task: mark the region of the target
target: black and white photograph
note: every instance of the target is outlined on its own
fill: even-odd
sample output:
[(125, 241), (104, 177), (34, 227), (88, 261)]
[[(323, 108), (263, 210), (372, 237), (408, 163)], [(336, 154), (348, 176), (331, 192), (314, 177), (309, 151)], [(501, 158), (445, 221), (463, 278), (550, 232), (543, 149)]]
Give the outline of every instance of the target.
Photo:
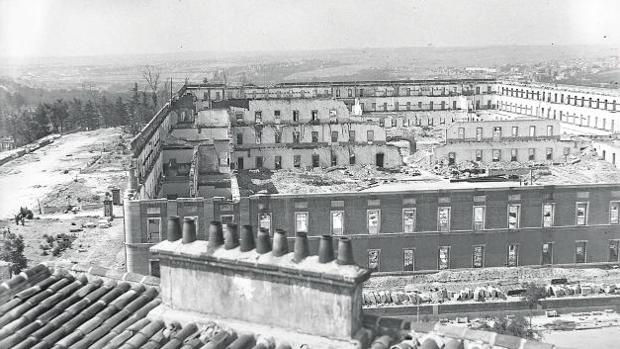
[(0, 0), (0, 349), (620, 349), (620, 0)]

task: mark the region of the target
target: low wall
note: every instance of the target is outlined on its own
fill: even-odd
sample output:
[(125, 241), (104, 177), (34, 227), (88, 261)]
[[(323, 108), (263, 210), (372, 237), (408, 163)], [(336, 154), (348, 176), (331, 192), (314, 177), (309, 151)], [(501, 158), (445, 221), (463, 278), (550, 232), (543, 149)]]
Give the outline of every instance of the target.
[[(417, 314), (434, 319), (440, 318), (453, 318), (459, 316), (466, 316), (475, 317), (508, 313), (515, 314), (529, 315), (530, 311), (525, 301), (506, 301), (504, 302), (475, 302), (461, 303), (412, 305), (387, 307), (368, 308), (364, 308), (364, 314), (373, 314), (383, 316), (416, 316)], [(603, 296), (549, 298), (541, 300), (539, 306), (532, 312), (537, 315), (543, 314), (546, 309), (553, 309), (562, 312), (589, 311), (608, 309), (613, 309), (620, 312), (620, 295), (605, 295)]]

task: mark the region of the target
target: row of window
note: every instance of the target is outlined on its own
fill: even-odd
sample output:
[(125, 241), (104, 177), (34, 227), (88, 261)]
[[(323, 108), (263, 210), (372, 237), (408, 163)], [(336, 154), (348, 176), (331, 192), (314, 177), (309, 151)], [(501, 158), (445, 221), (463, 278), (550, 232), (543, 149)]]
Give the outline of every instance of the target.
[[(291, 131), (294, 144), (299, 144), (301, 139), (301, 133), (297, 130)], [(262, 132), (260, 129), (256, 129), (254, 133), (255, 139), (255, 144), (262, 144)], [(366, 142), (374, 142), (375, 139), (374, 130), (366, 130)], [(311, 143), (319, 143), (319, 131), (311, 131)], [(339, 138), (339, 131), (332, 131), (330, 134), (332, 143), (336, 143), (340, 141)], [(352, 130), (348, 130), (348, 142), (356, 142), (356, 131)], [(282, 143), (282, 132), (274, 132), (274, 143)], [(241, 145), (244, 143), (243, 137), (243, 133), (236, 133), (236, 144)]]
[[(419, 270), (416, 266), (416, 248), (402, 248), (402, 271), (412, 271)], [(451, 246), (440, 246), (437, 251), (437, 270), (451, 269)], [(486, 245), (473, 245), (471, 255), (471, 268), (481, 268), (485, 267), (485, 261)], [(519, 266), (519, 250), (520, 244), (516, 243), (511, 243), (506, 246), (505, 257), (505, 266), (512, 267)], [(367, 249), (367, 264), (368, 268), (374, 271), (382, 271), (381, 264), (381, 249)], [(574, 259), (574, 263), (587, 263), (587, 240), (575, 240)], [(540, 256), (540, 264), (545, 265), (554, 264), (553, 242), (546, 242), (541, 245)], [(609, 240), (608, 255), (607, 262), (616, 262), (620, 261), (619, 256), (620, 240)]]
[[(311, 154), (311, 165), (315, 168), (320, 167), (320, 154)], [(302, 155), (293, 155), (293, 168), (302, 168)], [(282, 165), (282, 156), (276, 155), (274, 158), (274, 169), (278, 170), (283, 168)], [(263, 168), (265, 164), (263, 156), (257, 156), (254, 158), (255, 164), (255, 168)], [(338, 156), (335, 154), (331, 154), (330, 159), (330, 166), (338, 166)], [(243, 170), (245, 166), (244, 161), (244, 157), (237, 157), (237, 167), (239, 170)], [(376, 166), (383, 167), (383, 153), (377, 153), (376, 162)], [(349, 165), (356, 165), (356, 157), (354, 153), (349, 153)]]
[[(546, 118), (568, 122), (570, 122), (572, 117), (572, 124), (583, 126), (587, 126), (596, 128), (607, 129), (607, 121), (609, 121), (609, 127), (613, 132), (615, 129), (615, 120), (613, 119), (600, 118), (601, 123), (599, 125), (599, 117), (595, 115), (594, 119), (588, 114), (585, 118), (582, 113), (579, 117), (576, 113), (571, 114), (567, 112), (554, 110), (553, 111), (549, 108), (546, 114)], [(500, 103), (500, 110), (506, 110), (520, 114), (533, 115), (533, 106), (514, 105), (507, 103)], [(541, 108), (541, 114), (540, 116), (545, 117), (545, 108)], [(536, 116), (539, 116), (538, 107), (536, 108)]]
[[(319, 121), (319, 110), (311, 110), (310, 115), (310, 121)], [(300, 110), (292, 110), (292, 122), (300, 122)], [(262, 124), (262, 112), (263, 111), (259, 110), (254, 112), (255, 119), (255, 123)], [(274, 119), (275, 123), (281, 122), (281, 110), (274, 110)], [(329, 109), (329, 118), (332, 119), (337, 118), (337, 109)], [(243, 113), (237, 113), (236, 116), (237, 121), (243, 121)]]
[[(367, 220), (366, 224), (368, 234), (375, 235), (381, 233), (381, 209), (367, 209)], [(332, 235), (341, 235), (350, 232), (345, 232), (344, 215), (344, 210), (331, 210), (330, 215), (330, 226)], [(521, 204), (511, 204), (507, 204), (507, 229), (521, 229)], [(416, 208), (402, 208), (402, 232), (411, 233), (416, 231)], [(450, 231), (451, 219), (451, 206), (438, 207), (437, 214), (437, 231), (444, 232)], [(472, 212), (473, 218), (472, 230), (486, 230), (486, 205), (473, 206)], [(588, 225), (589, 202), (577, 202), (575, 209), (575, 225)], [(555, 203), (543, 203), (541, 227), (554, 227)], [(309, 211), (295, 212), (295, 232), (309, 232)], [(609, 224), (619, 224), (619, 217), (620, 201), (610, 201)], [(272, 220), (270, 212), (261, 212), (258, 216), (258, 226), (272, 232), (271, 224)]]
[[(491, 159), (492, 162), (498, 162), (502, 161), (502, 149), (491, 149), (492, 158)], [(520, 161), (518, 157), (519, 149), (513, 148), (510, 151), (510, 156), (509, 160), (513, 162)], [(484, 160), (483, 156), (484, 152), (482, 149), (476, 149), (474, 155), (474, 161), (483, 162)], [(528, 161), (537, 161), (536, 152), (536, 148), (528, 148)], [(545, 160), (550, 161), (554, 160), (553, 155), (554, 149), (549, 147), (545, 149)], [(450, 166), (456, 164), (456, 152), (448, 152), (448, 162)], [(563, 155), (566, 156), (570, 155), (570, 147), (563, 147)]]
[[(492, 135), (493, 139), (502, 139), (502, 126), (494, 126)], [(476, 141), (482, 141), (484, 137), (484, 131), (483, 127), (477, 127), (475, 131), (475, 137)], [(520, 133), (519, 126), (512, 126), (510, 135), (513, 137), (524, 137)], [(457, 135), (459, 139), (466, 139), (466, 127), (459, 127)], [(536, 127), (535, 125), (530, 125), (529, 128), (528, 137), (537, 137)], [(546, 136), (550, 137), (554, 135), (554, 130), (553, 125), (546, 125)]]
[[(529, 90), (508, 88), (502, 87), (502, 95), (507, 95), (513, 97), (540, 100), (550, 102), (552, 101), (552, 93), (550, 92), (543, 91), (542, 94), (538, 91), (534, 92)], [(577, 106), (585, 107), (586, 99), (583, 95), (581, 98), (567, 94), (566, 103), (565, 102), (565, 95), (562, 93), (553, 93), (553, 103), (558, 103)], [(602, 103), (603, 105), (603, 109), (607, 110), (609, 103), (607, 99), (602, 100), (597, 97), (595, 101), (591, 96), (587, 100), (589, 108), (593, 108), (600, 109)], [(616, 111), (616, 99), (611, 102), (612, 109), (610, 110)]]

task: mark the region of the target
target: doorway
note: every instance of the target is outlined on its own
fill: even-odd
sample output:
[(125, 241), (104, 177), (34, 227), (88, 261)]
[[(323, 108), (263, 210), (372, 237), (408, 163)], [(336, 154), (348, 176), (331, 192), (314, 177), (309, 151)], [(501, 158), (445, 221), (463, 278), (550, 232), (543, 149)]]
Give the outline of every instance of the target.
[(376, 156), (376, 166), (381, 168), (384, 167), (384, 154), (382, 153), (377, 153)]

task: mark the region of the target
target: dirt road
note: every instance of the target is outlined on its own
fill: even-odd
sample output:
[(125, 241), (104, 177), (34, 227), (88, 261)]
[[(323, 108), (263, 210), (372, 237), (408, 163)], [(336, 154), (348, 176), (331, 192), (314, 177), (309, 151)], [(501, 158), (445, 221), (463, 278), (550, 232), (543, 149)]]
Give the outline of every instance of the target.
[[(122, 132), (117, 127), (92, 131), (82, 132), (64, 135), (53, 143), (20, 158), (12, 161), (0, 167), (0, 218), (12, 218), (21, 206), (27, 206), (37, 214), (40, 200), (77, 179), (92, 191), (91, 199), (104, 194), (109, 185), (122, 185), (125, 174), (122, 161), (94, 171), (88, 169), (98, 165), (97, 161), (104, 154), (103, 150), (111, 154), (115, 144), (119, 143)], [(71, 193), (63, 193), (63, 200), (67, 201), (66, 196)]]

